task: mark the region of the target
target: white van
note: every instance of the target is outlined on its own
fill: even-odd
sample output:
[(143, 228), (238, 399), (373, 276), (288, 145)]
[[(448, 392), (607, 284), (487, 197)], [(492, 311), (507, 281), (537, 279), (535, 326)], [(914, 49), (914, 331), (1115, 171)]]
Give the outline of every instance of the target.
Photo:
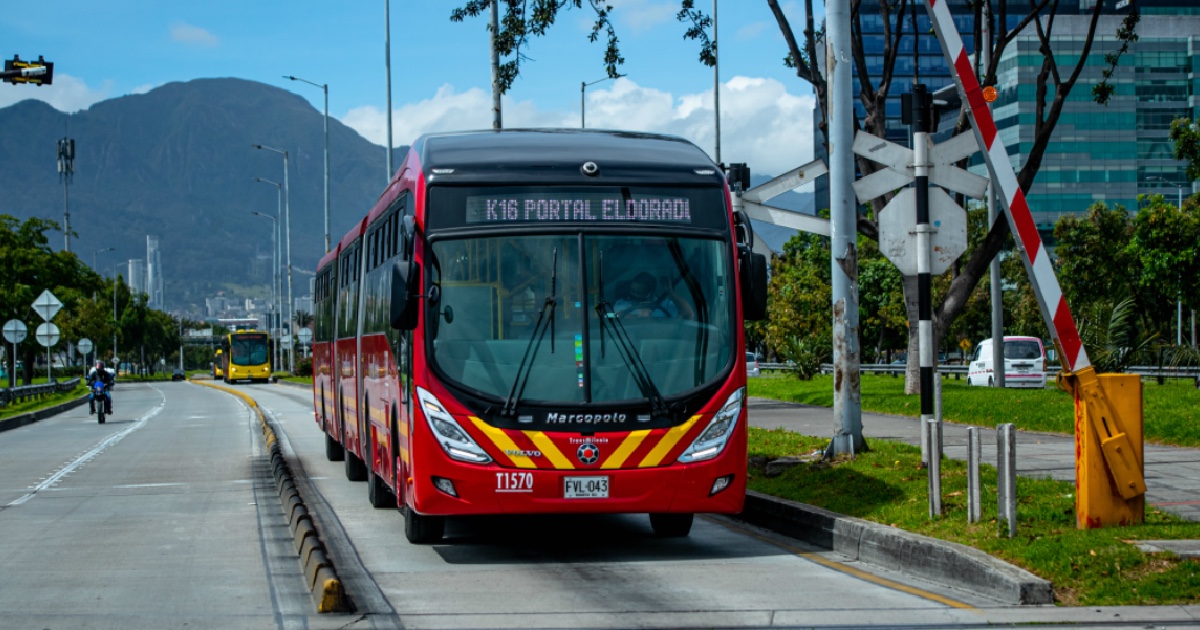
[[(1014, 388), (1021, 387), (1039, 388), (1045, 387), (1047, 380), (1045, 369), (1045, 352), (1041, 340), (1035, 337), (1005, 336), (1003, 353), (1005, 362), (1005, 386)], [(967, 385), (972, 386), (992, 386), (994, 381), (992, 339), (982, 340), (976, 347), (969, 365)]]

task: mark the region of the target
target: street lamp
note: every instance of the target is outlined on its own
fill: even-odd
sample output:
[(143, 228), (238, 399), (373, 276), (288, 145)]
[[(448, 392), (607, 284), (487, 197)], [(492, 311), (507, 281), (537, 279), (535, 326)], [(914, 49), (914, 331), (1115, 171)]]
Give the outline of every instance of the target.
[[(276, 320), (273, 324), (278, 325), (278, 318), (281, 318), (283, 313), (281, 304), (282, 298), (281, 246), (282, 240), (279, 235), (280, 221), (275, 222), (275, 233), (273, 237), (275, 245), (273, 281), (273, 294), (275, 298), (273, 310)], [(282, 217), (282, 185), (276, 182), (255, 176), (254, 181), (277, 186), (277, 212), (274, 218), (278, 219)], [(280, 366), (282, 362), (278, 342), (279, 330), (276, 330), (276, 366)]]
[[(276, 237), (278, 230), (278, 221), (276, 217), (256, 211), (251, 211), (251, 214), (266, 218), (272, 220), (272, 238), (273, 260), (275, 264), (272, 275), (272, 294), (270, 323), (267, 329), (275, 336), (274, 328), (276, 316), (278, 300), (277, 283), (279, 279), (278, 260), (278, 246)], [(278, 340), (278, 336), (276, 336), (274, 359), (276, 367), (280, 364), (280, 350)]]
[(330, 220), (329, 164), (328, 125), (328, 84), (320, 84), (301, 78), (289, 75), (284, 77), (290, 80), (303, 82), (321, 88), (324, 96), (324, 141), (324, 244), (326, 253), (331, 252)]
[(620, 74), (614, 77), (606, 77), (590, 82), (581, 82), (581, 128), (585, 128), (585, 91), (586, 87), (592, 85), (608, 80), (625, 76), (624, 74)]
[[(287, 278), (287, 309), (290, 335), (293, 304), (292, 299), (293, 292), (292, 283), (292, 267), (290, 255), (290, 191), (288, 183), (289, 159), (287, 151), (259, 144), (253, 144), (252, 148), (272, 151), (282, 155), (284, 162), (284, 180), (283, 184), (284, 204), (284, 223)], [(289, 348), (288, 365), (288, 371), (294, 374), (294, 343)]]
[[(1147, 176), (1146, 180), (1156, 180), (1164, 184), (1174, 185), (1177, 189), (1177, 208), (1182, 214), (1182, 195), (1184, 187), (1168, 180), (1160, 176)], [(1177, 346), (1182, 346), (1182, 303), (1181, 299), (1177, 299)], [(1180, 297), (1177, 290), (1177, 298)]]
[(114, 370), (117, 375), (120, 375), (120, 365), (117, 352), (118, 351), (117, 342), (117, 333), (119, 328), (117, 306), (117, 290), (119, 282), (119, 267), (122, 263), (118, 262), (113, 265), (114, 272), (113, 281), (113, 297), (114, 319), (113, 344), (113, 356)]

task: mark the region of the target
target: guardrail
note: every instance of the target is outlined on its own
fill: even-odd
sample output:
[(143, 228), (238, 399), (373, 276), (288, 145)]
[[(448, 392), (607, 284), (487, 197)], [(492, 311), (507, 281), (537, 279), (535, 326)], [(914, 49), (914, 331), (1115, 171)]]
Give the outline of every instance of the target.
[[(1200, 367), (1191, 366), (1183, 367), (1131, 366), (1124, 372), (1159, 379), (1185, 379), (1196, 380), (1200, 388)], [(889, 364), (861, 364), (859, 368), (861, 373), (891, 374), (895, 378), (904, 374), (907, 368), (905, 363), (891, 363)], [(956, 381), (968, 373), (969, 365), (941, 364), (936, 369), (940, 374), (953, 375)], [(759, 362), (760, 370), (790, 371), (794, 366), (784, 363), (775, 363)], [(1062, 368), (1057, 364), (1051, 364), (1046, 369), (1049, 382), (1053, 382), (1053, 376)], [(833, 364), (825, 363), (820, 365), (820, 372), (826, 374), (833, 373)]]
[(0, 408), (10, 404), (22, 402), (26, 400), (37, 398), (53, 393), (74, 390), (82, 379), (76, 378), (71, 380), (42, 384), (0, 389)]

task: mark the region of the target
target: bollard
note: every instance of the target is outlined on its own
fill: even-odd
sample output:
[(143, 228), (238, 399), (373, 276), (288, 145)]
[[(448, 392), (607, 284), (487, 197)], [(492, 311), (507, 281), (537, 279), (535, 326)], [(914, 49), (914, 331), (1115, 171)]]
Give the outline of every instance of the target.
[(1000, 533), (1010, 538), (1016, 537), (1016, 466), (1015, 433), (1013, 423), (999, 425), (997, 432), (998, 511), (997, 522)]
[(942, 396), (942, 380), (941, 375), (936, 366), (934, 368), (934, 416), (938, 429), (935, 454), (937, 458), (941, 459), (944, 453), (943, 433)]
[(927, 423), (929, 426), (927, 431), (930, 456), (928, 467), (928, 480), (929, 514), (930, 520), (942, 514), (942, 504), (940, 470), (940, 457), (936, 456), (936, 446), (940, 438), (940, 428), (935, 419), (928, 419)]
[(928, 468), (930, 463), (929, 450), (929, 427), (927, 422), (923, 421), (919, 421), (920, 429), (920, 442), (922, 466)]
[(968, 469), (967, 484), (967, 507), (968, 523), (975, 523), (980, 521), (982, 516), (981, 501), (980, 467), (981, 447), (979, 432), (976, 427), (968, 427), (967, 432), (968, 437), (967, 454)]

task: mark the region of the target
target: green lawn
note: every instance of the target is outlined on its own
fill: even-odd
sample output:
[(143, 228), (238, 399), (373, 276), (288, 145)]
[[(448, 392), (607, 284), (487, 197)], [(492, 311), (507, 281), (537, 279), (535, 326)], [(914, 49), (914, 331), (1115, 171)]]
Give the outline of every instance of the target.
[(786, 455), (801, 456), (822, 449), (829, 440), (782, 431), (751, 428), (749, 446), (751, 461), (749, 486), (752, 490), (813, 505), (844, 514), (971, 546), (1021, 567), (1053, 583), (1057, 602), (1068, 606), (1200, 604), (1200, 560), (1183, 560), (1172, 554), (1145, 554), (1126, 541), (1164, 539), (1200, 539), (1200, 525), (1151, 508), (1147, 510), (1144, 525), (1087, 530), (1075, 529), (1073, 483), (1022, 478), (1018, 481), (1018, 527), (1016, 538), (1000, 537), (996, 520), (996, 472), (992, 466), (981, 466), (984, 503), (982, 523), (966, 523), (966, 462), (946, 460), (942, 463), (943, 515), (931, 521), (928, 516), (926, 470), (921, 468), (920, 448), (883, 440), (872, 440), (870, 452), (832, 463), (802, 464), (777, 477), (766, 478), (761, 463)]
[[(947, 421), (970, 425), (991, 427), (1011, 422), (1017, 429), (1072, 434), (1075, 426), (1072, 395), (1053, 387), (1038, 389), (1004, 389), (966, 386), (966, 380), (943, 379), (943, 418)], [(1143, 380), (1143, 413), (1146, 442), (1183, 446), (1200, 446), (1200, 393), (1189, 380), (1169, 380), (1163, 385)], [(831, 375), (820, 375), (809, 381), (801, 381), (785, 374), (767, 374), (761, 377), (748, 379), (748, 395), (822, 406), (832, 407), (833, 384)], [(904, 395), (904, 376), (863, 374), (861, 378), (861, 402), (863, 411), (920, 417), (920, 394)]]
[[(48, 394), (38, 399), (29, 400), (0, 408), (0, 422), (17, 415), (40, 410), (66, 402), (87, 394), (87, 387), (81, 383), (72, 391)], [(34, 384), (38, 384), (36, 378)], [(44, 378), (40, 381), (45, 382)]]

